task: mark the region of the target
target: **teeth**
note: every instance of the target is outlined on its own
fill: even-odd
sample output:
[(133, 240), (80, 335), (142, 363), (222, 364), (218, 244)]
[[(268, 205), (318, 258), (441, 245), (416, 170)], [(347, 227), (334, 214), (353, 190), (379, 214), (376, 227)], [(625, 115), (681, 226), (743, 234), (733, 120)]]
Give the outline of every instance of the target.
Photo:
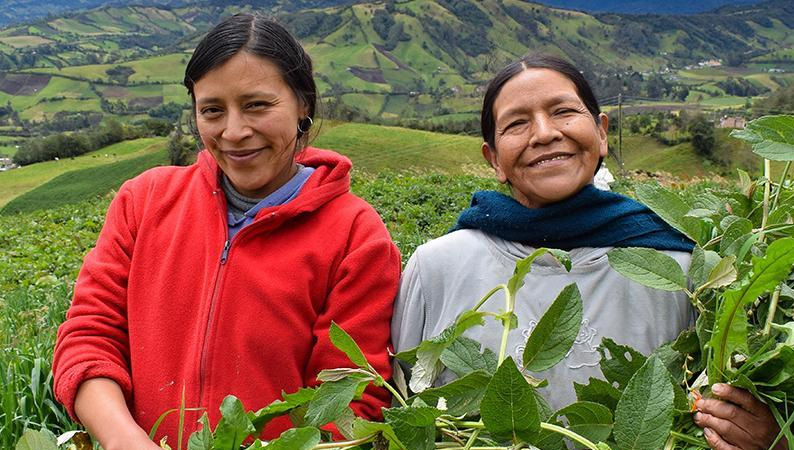
[(542, 160), (534, 164), (535, 166), (539, 166), (552, 161), (566, 159), (570, 156), (566, 155), (561, 155), (548, 159)]

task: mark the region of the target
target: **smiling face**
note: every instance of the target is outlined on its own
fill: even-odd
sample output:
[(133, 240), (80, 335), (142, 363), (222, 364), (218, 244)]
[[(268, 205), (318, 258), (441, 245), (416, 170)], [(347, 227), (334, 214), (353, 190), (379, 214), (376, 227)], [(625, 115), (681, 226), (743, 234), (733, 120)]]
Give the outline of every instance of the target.
[(531, 68), (520, 72), (504, 84), (493, 105), (495, 128), (493, 149), (486, 141), (482, 147), (483, 154), (493, 167), (498, 180), (503, 183), (508, 182), (514, 198), (526, 207), (535, 208), (558, 202), (572, 196), (592, 181), (599, 159), (607, 155), (607, 142), (606, 133), (608, 122), (607, 116), (601, 113), (598, 125), (578, 94), (575, 85), (565, 76), (553, 70)]
[(284, 80), (277, 66), (266, 59), (241, 51), (220, 66), (208, 72), (194, 84), (196, 124), (203, 143), (239, 193), (252, 198), (263, 198), (283, 185), (295, 174), (297, 167), (294, 158), (297, 148), (297, 124), (307, 113), (307, 107), (300, 101)]

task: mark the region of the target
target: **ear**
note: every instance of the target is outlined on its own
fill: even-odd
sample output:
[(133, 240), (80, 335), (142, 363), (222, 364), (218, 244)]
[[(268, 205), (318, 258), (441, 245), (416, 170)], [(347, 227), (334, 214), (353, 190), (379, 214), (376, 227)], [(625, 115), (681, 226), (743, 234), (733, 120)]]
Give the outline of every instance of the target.
[(483, 156), (493, 169), (494, 169), (497, 180), (501, 183), (504, 183), (508, 180), (500, 166), (495, 149), (491, 148), (487, 142), (483, 142), (481, 149)]
[(607, 115), (603, 113), (599, 113), (599, 123), (597, 124), (599, 139), (599, 154), (602, 158), (607, 157), (608, 153), (608, 143), (607, 134), (609, 122), (609, 119)]

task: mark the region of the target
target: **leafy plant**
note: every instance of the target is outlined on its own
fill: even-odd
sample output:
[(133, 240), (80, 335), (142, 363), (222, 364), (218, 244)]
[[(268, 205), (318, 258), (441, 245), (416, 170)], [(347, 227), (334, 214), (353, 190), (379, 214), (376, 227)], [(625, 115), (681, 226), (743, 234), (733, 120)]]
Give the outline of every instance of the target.
[[(613, 268), (635, 281), (654, 288), (685, 291), (699, 314), (694, 330), (685, 330), (672, 346), (670, 360), (675, 361), (681, 374), (676, 389), (686, 389), (694, 399), (710, 384), (726, 382), (747, 390), (769, 405), (778, 422), (790, 448), (794, 448), (791, 430), (794, 388), (794, 324), (792, 266), (794, 262), (794, 188), (788, 174), (794, 155), (794, 116), (768, 116), (750, 122), (745, 130), (735, 131), (731, 135), (751, 142), (754, 152), (765, 158), (765, 178), (754, 182), (740, 171), (741, 193), (710, 191), (691, 204), (658, 186), (639, 186), (636, 196), (670, 224), (696, 242), (689, 269), (686, 275), (671, 257), (655, 250), (634, 248), (611, 250), (608, 255)], [(692, 424), (687, 411), (679, 411), (669, 446), (705, 445), (702, 435)], [(787, 161), (779, 182), (775, 183), (770, 179), (770, 159)]]

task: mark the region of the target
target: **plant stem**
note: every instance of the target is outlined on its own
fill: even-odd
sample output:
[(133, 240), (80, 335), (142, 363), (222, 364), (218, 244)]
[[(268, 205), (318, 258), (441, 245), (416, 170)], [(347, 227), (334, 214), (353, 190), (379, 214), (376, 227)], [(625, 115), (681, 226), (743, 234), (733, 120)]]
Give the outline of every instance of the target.
[(505, 284), (500, 284), (489, 291), (477, 304), (472, 310), (477, 311), (491, 296), (497, 292), (502, 289), (506, 289), (504, 290), (507, 291), (507, 285)]
[(782, 189), (790, 168), (792, 161), (787, 161), (782, 174), (772, 203), (771, 210), (775, 210), (776, 206), (777, 206)]
[(505, 289), (505, 296), (506, 308), (505, 314), (506, 316), (503, 320), (503, 329), (498, 360), (498, 365), (501, 365), (505, 358), (508, 336), (510, 329), (510, 318), (512, 314), (513, 308), (512, 294), (509, 289)]
[(563, 427), (558, 426), (550, 423), (541, 422), (541, 428), (546, 430), (555, 432), (564, 436), (579, 444), (583, 445), (592, 450), (598, 450), (598, 446), (591, 441), (580, 435)]
[(408, 405), (405, 400), (399, 392), (387, 382), (384, 382), (383, 385), (398, 401), (403, 407), (408, 407)]
[(348, 448), (371, 442), (376, 438), (377, 434), (372, 435), (368, 436), (354, 440), (323, 443), (317, 445), (313, 447), (313, 450), (331, 449)]
[(688, 435), (679, 432), (671, 431), (670, 433), (671, 437), (673, 437), (678, 440), (683, 441), (691, 445), (694, 445), (703, 448), (709, 448), (708, 444), (704, 441)]
[[(771, 161), (767, 159), (764, 159), (764, 179), (765, 177), (764, 186), (763, 209), (761, 228), (764, 229), (767, 223), (770, 209), (769, 206), (771, 186)], [(763, 232), (759, 237), (759, 241), (764, 242), (764, 236)]]
[(774, 318), (776, 310), (778, 305), (779, 299), (781, 292), (781, 285), (778, 285), (774, 291), (772, 295), (768, 311), (766, 322), (763, 331), (763, 335), (765, 336), (769, 335)]
[(475, 429), (471, 436), (467, 442), (463, 450), (471, 450), (472, 447), (476, 441), (481, 431), (481, 429)]

